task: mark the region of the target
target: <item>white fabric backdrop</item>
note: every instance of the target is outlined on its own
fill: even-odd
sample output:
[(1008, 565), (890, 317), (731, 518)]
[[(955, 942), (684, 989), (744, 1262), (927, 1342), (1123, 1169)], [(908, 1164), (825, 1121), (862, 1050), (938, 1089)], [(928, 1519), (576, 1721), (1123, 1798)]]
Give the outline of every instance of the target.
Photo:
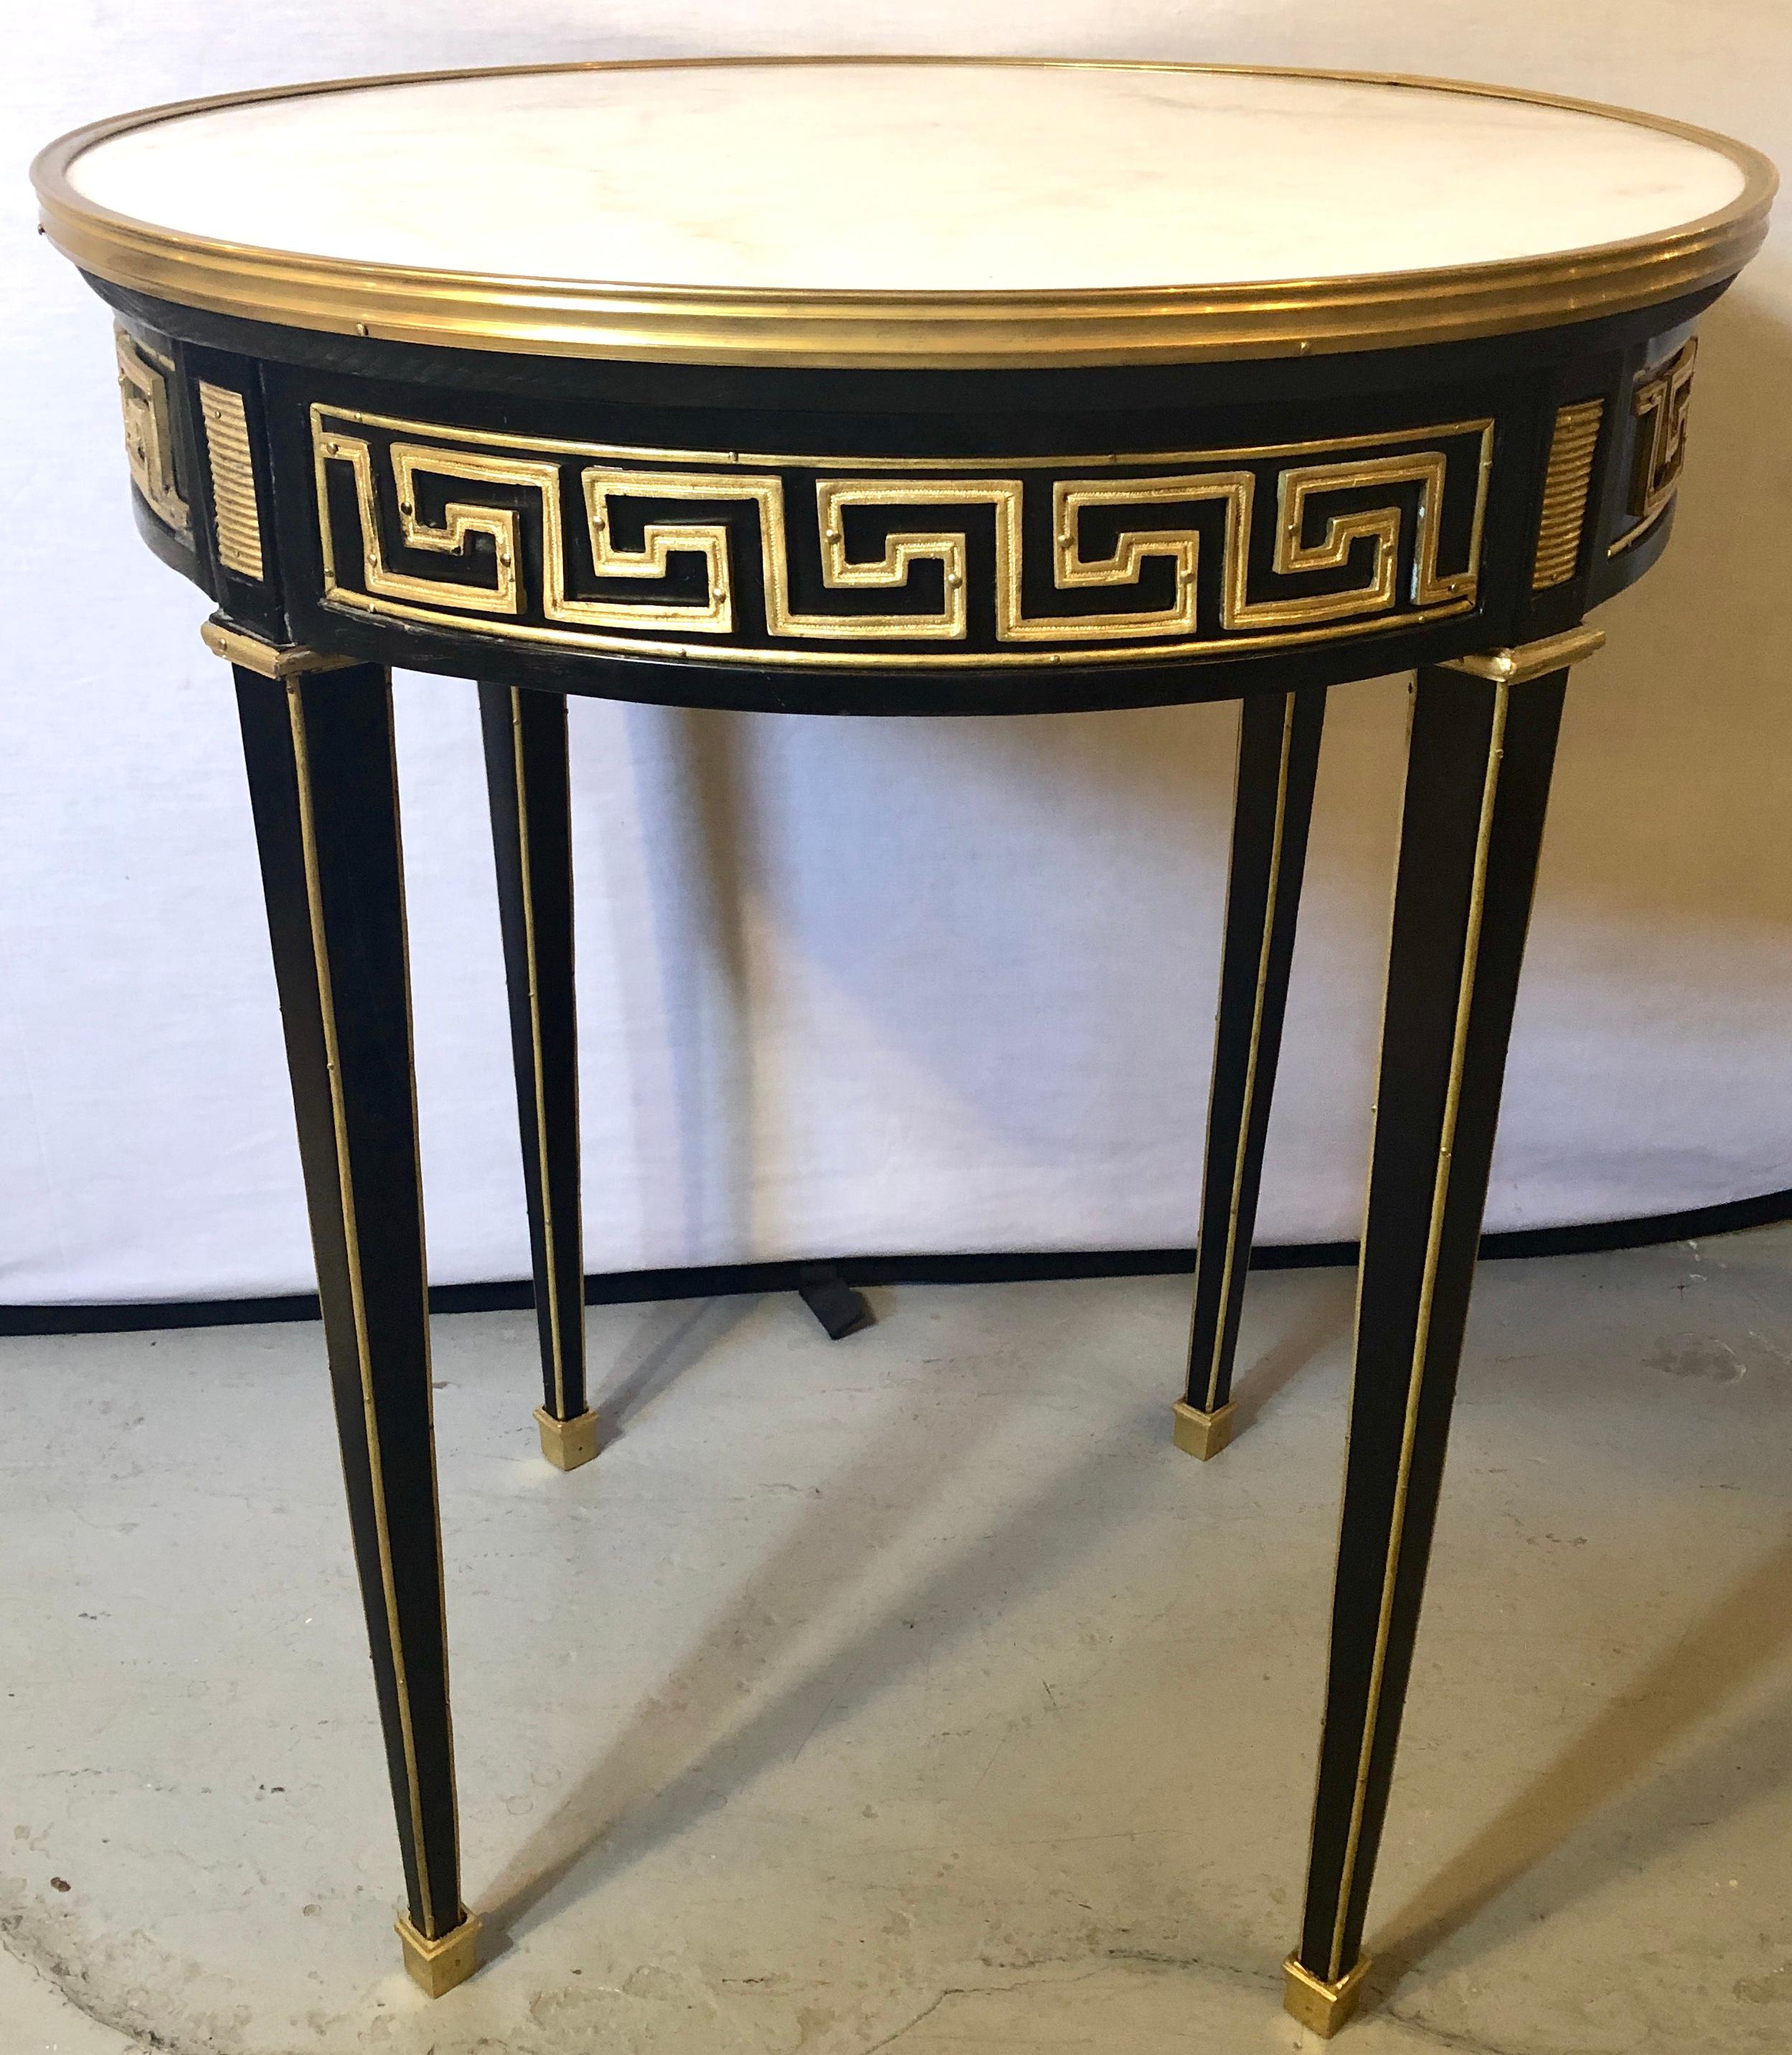
[[(22, 12), (9, 29), (0, 394), (8, 477), (0, 826), (0, 1302), (173, 1298), (302, 1288), (310, 1257), (228, 676), (198, 645), (200, 597), (155, 563), (132, 533), (104, 308), (30, 231), (29, 148), (78, 120), (128, 105), (285, 80), (453, 64), (725, 49), (977, 49), (1344, 65), (1467, 76), (1613, 99), (1727, 128), (1792, 165), (1792, 19), (1774, 0), (1622, 0), (1338, 7), (1330, 0), (1109, 0), (1107, 6), (662, 0), (649, 15), (602, 0), (279, 0), (129, 9), (70, 0)], [(710, 716), (574, 703), (588, 1258), (594, 1269), (844, 1252), (1132, 1246), (1192, 1240), (1230, 788), (1233, 716), (1225, 708), (948, 725)], [(1547, 1224), (1695, 1205), (1792, 1184), (1792, 707), (1787, 692), (1785, 540), (1792, 531), (1792, 202), (1774, 244), (1707, 322), (1679, 532), (1663, 569), (1606, 613), (1611, 647), (1574, 679), (1491, 1203), (1491, 1225)], [(527, 1260), (474, 695), (456, 682), (405, 679), (398, 697), (432, 1275), (440, 1282), (523, 1275)], [(1334, 694), (1261, 1221), (1265, 1240), (1337, 1238), (1356, 1228), (1403, 718), (1403, 681)]]

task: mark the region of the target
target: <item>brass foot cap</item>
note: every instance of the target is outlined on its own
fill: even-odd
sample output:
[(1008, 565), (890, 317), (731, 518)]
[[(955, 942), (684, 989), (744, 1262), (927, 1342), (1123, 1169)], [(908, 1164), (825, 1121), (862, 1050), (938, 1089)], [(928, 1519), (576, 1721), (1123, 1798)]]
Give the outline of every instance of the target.
[(1182, 1401), (1174, 1405), (1174, 1440), (1177, 1448), (1203, 1461), (1211, 1459), (1229, 1445), (1235, 1427), (1235, 1407), (1231, 1401), (1212, 1412), (1203, 1411)]
[(538, 1424), (542, 1453), (547, 1460), (563, 1471), (570, 1471), (594, 1459), (598, 1450), (598, 1417), (590, 1409), (565, 1422), (556, 1418), (539, 1406), (533, 1414)]
[(1316, 1978), (1291, 1955), (1285, 1964), (1285, 2010), (1301, 2025), (1324, 2038), (1332, 2037), (1348, 2021), (1356, 2008), (1364, 1978), (1371, 1966), (1371, 1958), (1362, 1956), (1345, 1975), (1333, 1983)]
[(468, 1978), (478, 1966), (477, 1939), (482, 1923), (477, 1916), (465, 1913), (460, 1925), (433, 1942), (421, 1935), (406, 1916), (395, 1923), (401, 1939), (406, 1970), (429, 1998), (438, 1998)]

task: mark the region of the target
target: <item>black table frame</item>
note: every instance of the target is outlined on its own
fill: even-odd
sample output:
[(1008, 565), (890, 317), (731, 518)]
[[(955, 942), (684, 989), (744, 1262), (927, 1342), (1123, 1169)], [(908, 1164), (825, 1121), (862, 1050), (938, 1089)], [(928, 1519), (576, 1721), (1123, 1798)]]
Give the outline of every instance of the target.
[[(1355, 1374), (1316, 1801), (1301, 1937), (1287, 1966), (1287, 2004), (1328, 2034), (1356, 2003), (1368, 1959), (1361, 1952), (1413, 1650), (1568, 668), (1601, 641), (1591, 607), (1641, 575), (1665, 546), (1681, 459), (1692, 325), (1713, 289), (1669, 305), (1485, 341), (1305, 360), (1018, 373), (725, 370), (498, 356), (288, 330), (145, 299), (94, 280), (120, 317), (120, 356), (140, 528), (218, 604), (206, 632), (234, 668), (366, 1616), (408, 1891), (401, 1926), (408, 1966), (434, 1995), (476, 1966), (477, 1919), (463, 1905), (432, 1414), (424, 1243), (390, 671), (394, 665), (482, 681), (480, 685), (545, 1386), (538, 1413), (544, 1453), (571, 1469), (598, 1452), (598, 1424), (588, 1402), (581, 1238), (567, 694), (842, 715), (1036, 712), (1236, 698), (1241, 701), (1232, 850), (1186, 1397), (1174, 1407), (1175, 1438), (1210, 1457), (1230, 1438), (1232, 1375), (1293, 949), (1325, 699), (1332, 684), (1414, 670), (1410, 745), (1362, 1254)], [(1200, 540), (1212, 554), (1237, 545), (1230, 601), (1216, 600), (1194, 543), (1179, 575), (1235, 621), (1298, 585), (1333, 605), (1329, 625), (1169, 645), (1140, 661), (1093, 661), (1086, 637), (1017, 672), (1005, 644), (990, 480), (1013, 471), (1009, 547), (1039, 546), (1038, 496), (1114, 475), (1169, 500), (1228, 489), (1218, 476), (1263, 463), (1277, 519)], [(710, 492), (710, 583), (693, 598), (694, 544), (657, 575), (701, 605), (724, 559), (737, 588), (731, 625), (692, 654), (661, 623), (628, 647), (584, 645), (492, 602), (512, 571), (531, 591), (546, 590), (549, 545), (524, 518), (547, 490), (504, 485), (503, 463), (590, 464), (590, 450), (632, 451), (637, 500)], [(887, 571), (868, 600), (797, 563), (772, 592), (755, 514), (692, 469), (740, 463), (741, 449), (807, 452), (777, 460), (805, 491), (879, 464), (926, 482), (906, 503), (957, 541), (930, 533), (915, 563), (897, 563), (890, 523), (844, 552), (867, 565), (881, 542)], [(880, 627), (874, 609), (919, 594), (949, 613), (954, 575), (976, 588), (951, 646), (917, 651), (902, 625)], [(1363, 455), (1360, 476), (1335, 470), (1310, 518), (1285, 472), (1310, 449), (1348, 448)], [(1422, 540), (1474, 574), (1428, 609)], [(1333, 605), (1387, 553), (1390, 594), (1377, 613)], [(1155, 529), (1131, 592), (1142, 591), (1174, 539)], [(827, 660), (776, 644), (780, 606)], [(332, 554), (357, 540), (365, 576)]]

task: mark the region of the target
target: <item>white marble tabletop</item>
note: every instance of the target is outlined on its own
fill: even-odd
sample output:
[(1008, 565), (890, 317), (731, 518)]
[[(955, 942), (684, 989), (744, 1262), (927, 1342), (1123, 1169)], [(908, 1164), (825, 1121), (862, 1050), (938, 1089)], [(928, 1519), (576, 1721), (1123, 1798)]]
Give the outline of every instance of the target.
[(1644, 237), (1719, 211), (1742, 192), (1745, 172), (1723, 150), (1615, 115), (1407, 84), (1165, 68), (846, 62), (552, 70), (392, 82), (191, 112), (116, 133), (81, 151), (68, 170), (76, 194), (109, 210), (186, 235), (340, 260), (549, 278), (806, 291), (1021, 292), (1340, 278), (1517, 259)]

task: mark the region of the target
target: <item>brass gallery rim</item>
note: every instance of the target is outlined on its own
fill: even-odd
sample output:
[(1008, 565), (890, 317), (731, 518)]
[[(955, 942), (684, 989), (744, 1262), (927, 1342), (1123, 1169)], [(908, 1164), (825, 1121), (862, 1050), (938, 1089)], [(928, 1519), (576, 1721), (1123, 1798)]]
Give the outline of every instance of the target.
[[(180, 306), (280, 326), (415, 344), (540, 355), (684, 363), (855, 369), (1016, 369), (1303, 356), (1445, 342), (1555, 326), (1669, 301), (1728, 280), (1761, 244), (1778, 177), (1770, 160), (1744, 144), (1690, 124), (1597, 102), (1464, 82), (1371, 72), (1017, 58), (854, 57), (721, 58), (523, 66), (385, 75), (228, 94), (138, 110), (79, 128), (47, 146), (31, 167), (45, 234), (80, 268), (107, 282)], [(1699, 144), (1728, 160), (1741, 174), (1741, 191), (1719, 209), (1656, 233), (1531, 257), (1326, 278), (1048, 290), (926, 291), (645, 284), (430, 269), (249, 247), (133, 219), (82, 195), (69, 176), (82, 152), (120, 135), (194, 113), (378, 86), (547, 73), (914, 63), (1304, 79), (1447, 93), (1590, 114)]]

